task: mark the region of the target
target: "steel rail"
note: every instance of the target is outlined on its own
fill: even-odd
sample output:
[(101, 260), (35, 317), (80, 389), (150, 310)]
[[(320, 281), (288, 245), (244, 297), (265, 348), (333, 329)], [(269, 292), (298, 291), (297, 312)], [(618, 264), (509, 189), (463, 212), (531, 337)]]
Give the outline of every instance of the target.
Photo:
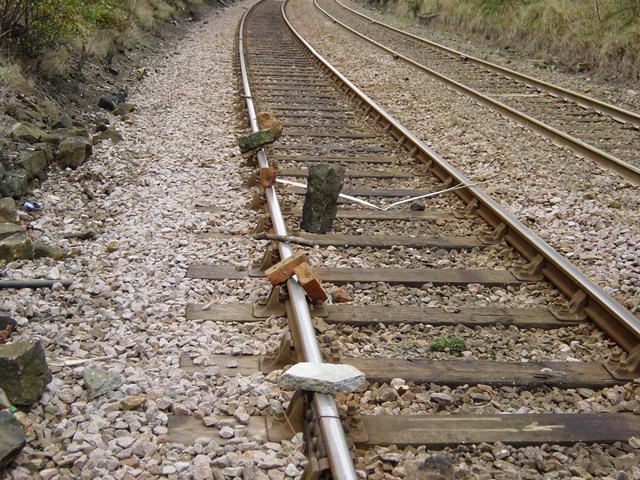
[[(340, 416), (333, 397), (327, 394), (313, 393), (312, 397), (321, 433), (328, 456), (332, 477), (337, 480), (355, 480), (357, 476)], [(296, 335), (295, 345), (305, 362), (323, 363), (323, 357), (318, 343), (304, 291), (295, 276), (287, 281), (289, 300), (289, 306), (294, 315), (288, 320), (294, 324), (292, 329)], [(258, 122), (250, 87), (245, 57), (244, 38), (245, 19), (258, 2), (256, 2), (243, 16), (240, 24), (238, 44), (241, 75), (248, 117), (252, 131), (255, 132), (259, 130)], [(288, 234), (275, 187), (265, 187), (265, 194), (275, 233), (284, 236)], [(289, 243), (280, 241), (278, 245), (280, 255), (283, 260), (292, 255), (293, 251)], [(260, 149), (257, 154), (260, 168), (269, 168), (268, 160), (264, 149)]]
[(458, 57), (462, 57), (468, 62), (480, 65), (494, 72), (524, 83), (532, 87), (540, 89), (574, 102), (582, 106), (590, 108), (624, 123), (629, 123), (640, 129), (640, 114), (617, 107), (587, 96), (577, 93), (507, 68), (467, 54), (434, 42), (392, 26), (376, 20), (343, 4), (340, 0), (335, 0), (339, 5), (357, 15), (373, 23), (411, 38), (417, 40), (443, 52)]
[[(597, 286), (573, 265), (533, 232), (477, 187), (471, 186), (454, 192), (469, 208), (493, 227), (502, 232), (502, 237), (528, 260), (533, 261), (540, 257), (539, 272), (567, 296), (576, 298), (582, 293), (587, 297), (582, 303), (584, 312), (623, 348), (628, 351), (640, 344), (640, 320)], [(323, 68), (351, 90), (353, 96), (360, 99), (360, 105), (367, 105), (363, 108), (381, 122), (389, 126), (394, 137), (402, 139), (405, 147), (413, 153), (419, 160), (433, 164), (432, 172), (445, 182), (453, 182), (465, 185), (472, 183), (459, 171), (436, 153), (357, 87), (326, 60), (296, 31), (290, 21), (285, 17), (286, 21), (303, 46), (322, 64)]]
[(341, 22), (325, 10), (314, 0), (315, 6), (334, 22), (370, 43), (391, 54), (396, 58), (416, 67), (459, 92), (471, 97), (481, 104), (498, 111), (505, 116), (550, 139), (558, 145), (569, 148), (578, 154), (594, 161), (604, 167), (611, 168), (619, 173), (627, 180), (636, 185), (640, 185), (640, 168), (631, 165), (606, 152), (592, 146), (511, 107), (431, 69), (372, 39)]

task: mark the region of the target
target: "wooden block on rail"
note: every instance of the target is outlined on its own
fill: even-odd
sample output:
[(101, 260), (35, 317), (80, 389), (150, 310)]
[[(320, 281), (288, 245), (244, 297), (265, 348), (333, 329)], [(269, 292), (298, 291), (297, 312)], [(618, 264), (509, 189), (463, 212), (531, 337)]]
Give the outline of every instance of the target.
[(265, 271), (264, 273), (269, 281), (274, 286), (287, 281), (294, 273), (294, 269), (301, 264), (307, 262), (307, 258), (305, 252), (297, 252), (297, 253), (279, 262)]
[(325, 301), (329, 299), (320, 282), (314, 273), (312, 268), (308, 263), (304, 262), (294, 268), (294, 272), (310, 300)]

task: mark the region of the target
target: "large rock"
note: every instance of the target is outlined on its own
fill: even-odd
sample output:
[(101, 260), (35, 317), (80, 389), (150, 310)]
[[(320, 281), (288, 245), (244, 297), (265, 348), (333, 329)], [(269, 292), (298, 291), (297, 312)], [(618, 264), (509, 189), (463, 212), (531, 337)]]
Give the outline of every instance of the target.
[(307, 188), (300, 227), (308, 232), (315, 233), (325, 233), (330, 231), (337, 213), (337, 203), (338, 197), (343, 185), (345, 172), (344, 167), (325, 164), (310, 166), (307, 181)]
[(34, 106), (40, 114), (43, 122), (48, 125), (52, 125), (54, 123), (62, 116), (63, 112), (56, 107), (52, 102), (48, 101), (40, 101)]
[(99, 99), (98, 106), (101, 108), (111, 111), (115, 110), (117, 103), (117, 99), (114, 97), (110, 95), (103, 96)]
[(0, 411), (0, 470), (7, 466), (17, 455), (26, 444), (26, 437), (21, 425), (13, 415), (6, 410)]
[(6, 172), (4, 176), (0, 181), (0, 196), (5, 197), (10, 197), (16, 199), (20, 198), (28, 190), (29, 180), (26, 171), (21, 168), (16, 168)]
[(62, 141), (60, 144), (56, 159), (61, 168), (70, 168), (74, 169), (80, 166), (88, 159), (92, 152), (92, 145), (86, 138), (80, 137), (69, 137)]
[(11, 132), (11, 136), (14, 140), (32, 143), (41, 142), (47, 142), (56, 143), (59, 141), (57, 137), (29, 123), (20, 123), (13, 125)]
[(38, 401), (46, 386), (52, 380), (52, 374), (47, 364), (43, 349), (38, 341), (21, 341), (0, 346), (0, 385), (14, 405), (29, 406)]
[(249, 134), (243, 135), (238, 138), (238, 145), (242, 153), (245, 153), (271, 143), (275, 141), (274, 133), (271, 129), (267, 128)]
[(43, 180), (46, 176), (46, 171), (48, 164), (45, 152), (38, 150), (28, 150), (20, 153), (19, 159), (16, 162), (16, 166), (20, 167), (25, 170), (28, 179), (36, 178)]
[(15, 223), (19, 222), (16, 202), (13, 198), (9, 197), (0, 198), (0, 222)]
[(268, 112), (259, 112), (257, 115), (258, 124), (260, 129), (270, 129), (273, 133), (275, 139), (279, 138), (282, 134), (283, 130), (283, 126), (281, 122), (274, 116)]
[(42, 243), (34, 243), (34, 258), (51, 258), (55, 260), (61, 261), (65, 259), (68, 255), (67, 251), (56, 246)]
[(109, 140), (114, 144), (116, 144), (123, 139), (122, 135), (113, 128), (108, 128), (105, 130), (101, 131), (93, 137), (92, 142), (94, 145), (102, 141)]
[(33, 245), (29, 238), (23, 233), (16, 233), (1, 240), (0, 241), (0, 259), (9, 261), (16, 260), (29, 260), (33, 259)]
[(119, 103), (115, 109), (114, 108), (113, 114), (117, 116), (121, 116), (132, 112), (136, 109), (135, 108), (134, 104), (124, 102), (126, 103)]
[(2, 222), (4, 223), (0, 223), (0, 241), (5, 239), (15, 234), (21, 233), (25, 232), (24, 228), (17, 224), (13, 223), (8, 223)]
[(353, 392), (367, 385), (365, 375), (353, 366), (344, 364), (330, 364), (320, 363), (302, 362), (296, 364), (283, 373), (279, 380), (279, 384), (283, 386), (290, 386), (301, 389), (323, 393), (332, 394), (339, 392)]
[(123, 384), (123, 378), (119, 374), (94, 366), (88, 366), (83, 373), (84, 384), (90, 398), (94, 398), (116, 389)]

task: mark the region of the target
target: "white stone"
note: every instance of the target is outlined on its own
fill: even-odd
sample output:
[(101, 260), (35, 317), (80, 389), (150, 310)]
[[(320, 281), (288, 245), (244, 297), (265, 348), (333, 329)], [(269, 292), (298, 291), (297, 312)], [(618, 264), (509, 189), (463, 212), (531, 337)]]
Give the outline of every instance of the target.
[(302, 362), (294, 365), (282, 374), (278, 382), (281, 386), (290, 386), (306, 390), (315, 391), (323, 393), (334, 394), (338, 392), (353, 392), (365, 386), (366, 382), (365, 375), (354, 367), (344, 364), (331, 364)]

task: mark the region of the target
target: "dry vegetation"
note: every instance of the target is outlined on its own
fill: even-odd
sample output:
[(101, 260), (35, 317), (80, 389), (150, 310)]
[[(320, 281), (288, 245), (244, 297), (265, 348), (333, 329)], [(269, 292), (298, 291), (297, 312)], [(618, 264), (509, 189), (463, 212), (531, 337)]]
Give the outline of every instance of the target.
[(521, 52), (545, 57), (579, 70), (592, 70), (605, 78), (631, 81), (640, 79), (640, 0), (394, 0), (383, 2), (386, 7), (398, 13), (412, 16), (439, 13), (432, 21), (434, 26), (442, 26), (466, 35), (473, 35), (500, 45), (508, 45)]
[(8, 72), (27, 66), (30, 72), (47, 80), (56, 76), (64, 76), (73, 70), (81, 71), (89, 58), (100, 59), (109, 58), (114, 50), (123, 46), (144, 42), (150, 32), (154, 31), (167, 22), (198, 15), (199, 9), (207, 3), (222, 3), (222, 0), (0, 0), (0, 102), (6, 98), (11, 83)]

